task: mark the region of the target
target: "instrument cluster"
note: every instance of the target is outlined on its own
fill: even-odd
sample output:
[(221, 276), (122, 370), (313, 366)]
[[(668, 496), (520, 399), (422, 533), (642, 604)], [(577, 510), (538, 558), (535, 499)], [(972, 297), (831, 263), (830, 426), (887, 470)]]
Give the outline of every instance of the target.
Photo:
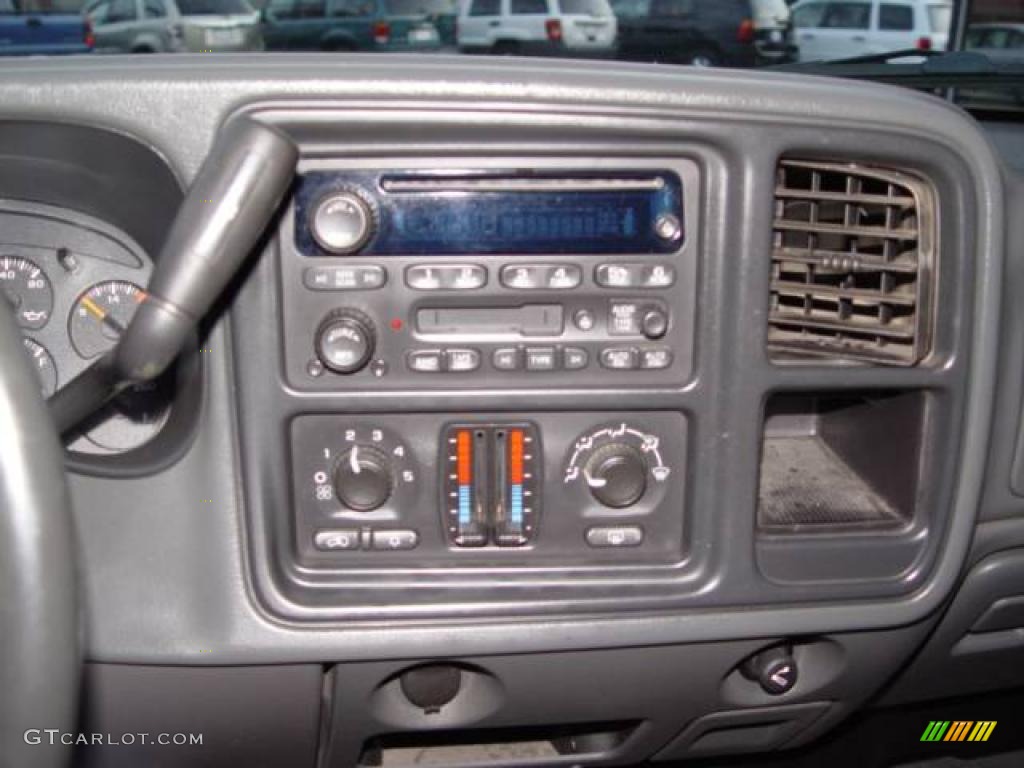
[[(116, 344), (146, 295), (142, 286), (147, 285), (153, 264), (139, 245), (125, 233), (94, 217), (49, 205), (2, 200), (0, 204), (0, 296), (10, 304), (23, 335), (25, 349), (38, 375), (43, 397), (50, 397)], [(66, 442), (70, 450), (86, 454), (122, 454), (143, 445), (158, 433), (169, 416), (173, 382), (169, 379), (125, 392)]]

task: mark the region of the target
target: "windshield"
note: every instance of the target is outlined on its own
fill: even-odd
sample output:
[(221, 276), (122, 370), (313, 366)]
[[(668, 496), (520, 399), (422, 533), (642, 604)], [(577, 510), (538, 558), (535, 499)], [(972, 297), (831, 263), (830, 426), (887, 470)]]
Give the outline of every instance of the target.
[[(186, 53), (309, 51), (313, 52), (432, 53), (466, 56), (466, 67), (480, 66), (480, 60), (467, 57), (506, 56), (615, 60), (673, 66), (732, 68), (801, 67), (867, 57), (885, 63), (887, 53), (898, 52), (934, 56), (949, 50), (957, 0), (0, 0), (0, 23), (10, 27), (0, 35), (0, 54), (125, 54), (137, 52)], [(1024, 0), (966, 0), (965, 47), (998, 62), (1024, 62)], [(1018, 91), (1003, 91), (999, 103), (1019, 109), (1024, 103)], [(174, 30), (178, 15), (190, 18), (189, 28), (202, 28), (202, 32), (183, 34)], [(27, 16), (47, 19), (27, 32), (14, 19)], [(972, 99), (981, 99), (982, 92), (974, 89)]]

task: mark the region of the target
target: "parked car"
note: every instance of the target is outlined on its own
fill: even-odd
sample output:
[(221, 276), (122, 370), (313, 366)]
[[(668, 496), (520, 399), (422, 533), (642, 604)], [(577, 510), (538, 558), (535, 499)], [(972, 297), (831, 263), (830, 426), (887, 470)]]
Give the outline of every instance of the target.
[[(980, 23), (971, 25), (966, 32), (964, 48), (984, 54), (995, 63), (1024, 63), (1024, 23)], [(1016, 87), (998, 89), (971, 89), (963, 91), (964, 98), (976, 103), (985, 102), (989, 104), (1011, 105), (1019, 109), (1024, 103), (1024, 88)]]
[(789, 10), (783, 0), (610, 0), (619, 20), (619, 52), (621, 58), (640, 61), (659, 61), (700, 66), (753, 66), (759, 63), (780, 63), (795, 58), (795, 48), (792, 44), (789, 25)]
[(607, 0), (464, 0), (458, 22), (458, 44), (460, 50), (471, 53), (488, 52), (500, 54), (548, 55), (584, 55), (590, 58), (615, 54), (618, 34), (618, 22)]
[(427, 51), (455, 47), (456, 0), (271, 0), (263, 12), (264, 38), (269, 49), (284, 50), (384, 51)]
[(944, 0), (802, 0), (792, 7), (796, 43), (801, 61), (817, 61), (848, 58), (900, 50), (943, 50), (947, 47), (953, 7), (952, 2)]
[(85, 12), (94, 29), (97, 53), (144, 53), (190, 51), (256, 51), (264, 49), (258, 14), (245, 0), (96, 0), (86, 6)]
[(87, 21), (81, 16), (81, 0), (0, 0), (0, 55), (41, 55), (89, 53), (93, 46), (93, 33)]

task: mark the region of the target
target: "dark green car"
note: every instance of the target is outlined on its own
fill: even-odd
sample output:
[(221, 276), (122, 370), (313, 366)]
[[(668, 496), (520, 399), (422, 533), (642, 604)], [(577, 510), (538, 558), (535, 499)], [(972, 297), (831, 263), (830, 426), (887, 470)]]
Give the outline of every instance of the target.
[(271, 0), (263, 12), (263, 28), (266, 48), (281, 50), (392, 51), (413, 51), (438, 50), (455, 46), (456, 0)]

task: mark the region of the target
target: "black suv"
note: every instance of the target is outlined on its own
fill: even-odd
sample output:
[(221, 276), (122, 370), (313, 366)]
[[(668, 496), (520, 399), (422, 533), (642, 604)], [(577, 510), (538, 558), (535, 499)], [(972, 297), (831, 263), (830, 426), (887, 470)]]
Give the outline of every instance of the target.
[(765, 63), (780, 63), (795, 59), (795, 48), (792, 44), (788, 10), (783, 0), (609, 0), (619, 20), (619, 58), (640, 61), (657, 61), (705, 66), (752, 66)]

